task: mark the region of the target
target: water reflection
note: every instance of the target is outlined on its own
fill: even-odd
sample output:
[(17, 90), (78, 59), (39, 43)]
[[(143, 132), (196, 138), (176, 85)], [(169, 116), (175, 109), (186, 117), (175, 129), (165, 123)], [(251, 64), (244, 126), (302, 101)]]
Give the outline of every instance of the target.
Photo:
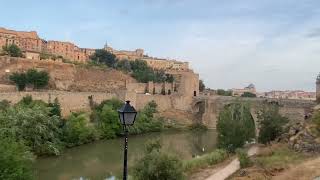
[[(38, 171), (38, 179), (55, 180), (71, 180), (104, 179), (113, 180), (115, 176), (121, 176), (123, 156), (123, 139), (118, 139), (101, 141), (66, 150), (62, 156), (39, 159), (37, 162), (36, 167)], [(144, 145), (145, 142), (151, 139), (160, 138), (161, 143), (163, 148), (166, 152), (175, 154), (184, 159), (189, 159), (195, 156), (211, 151), (215, 148), (215, 144), (216, 132), (213, 130), (209, 130), (204, 132), (178, 131), (167, 131), (159, 133), (154, 133), (143, 135), (129, 137), (129, 150), (128, 155), (129, 175), (130, 173), (130, 166), (139, 158), (143, 155)]]

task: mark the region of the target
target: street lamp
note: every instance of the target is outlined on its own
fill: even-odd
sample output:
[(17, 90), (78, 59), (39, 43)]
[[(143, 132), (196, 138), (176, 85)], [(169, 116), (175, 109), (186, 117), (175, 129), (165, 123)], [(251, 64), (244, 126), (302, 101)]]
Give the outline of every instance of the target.
[(136, 117), (137, 112), (136, 111), (134, 107), (130, 105), (130, 101), (126, 101), (126, 103), (118, 110), (120, 123), (123, 125), (124, 135), (125, 135), (124, 148), (124, 163), (123, 176), (123, 180), (127, 180), (127, 160), (128, 142), (128, 131), (127, 126), (129, 126), (133, 125)]

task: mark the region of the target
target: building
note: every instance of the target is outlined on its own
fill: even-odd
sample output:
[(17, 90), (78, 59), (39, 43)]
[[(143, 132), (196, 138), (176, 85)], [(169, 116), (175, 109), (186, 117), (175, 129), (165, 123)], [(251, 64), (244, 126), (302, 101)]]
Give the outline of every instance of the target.
[(242, 96), (243, 93), (248, 92), (254, 94), (256, 94), (256, 89), (254, 85), (252, 84), (248, 84), (250, 85), (242, 89), (237, 89), (233, 88), (232, 91), (232, 96)]
[(85, 62), (88, 60), (90, 55), (94, 53), (94, 49), (80, 48), (72, 43), (68, 42), (54, 41), (47, 41), (42, 39), (38, 36), (37, 32), (33, 31), (28, 32), (26, 31), (19, 31), (9, 30), (4, 28), (0, 28), (0, 47), (1, 47), (13, 44), (17, 45), (25, 54), (26, 58), (33, 59), (38, 59), (38, 55), (40, 60), (40, 53), (46, 53), (56, 55), (72, 61)]
[[(40, 59), (40, 54), (42, 53), (49, 54), (71, 61), (86, 63), (90, 58), (90, 56), (95, 53), (95, 49), (81, 48), (70, 42), (57, 41), (51, 40), (47, 41), (42, 39), (38, 36), (37, 32), (33, 31), (28, 32), (26, 31), (19, 31), (9, 30), (4, 28), (0, 28), (0, 47), (1, 47), (13, 44), (17, 45), (23, 52), (28, 59)], [(118, 60), (126, 60), (133, 61), (138, 59), (146, 61), (149, 66), (154, 69), (161, 70), (190, 71), (188, 62), (183, 62), (175, 60), (157, 58), (155, 57), (150, 57), (144, 54), (144, 49), (137, 49), (133, 51), (123, 50), (118, 50), (114, 49), (106, 44), (104, 48), (107, 51), (114, 54)]]
[(288, 90), (284, 91), (275, 91), (265, 92), (263, 96), (262, 94), (261, 97), (271, 98), (280, 99), (296, 99), (311, 100), (315, 100), (316, 98), (316, 93), (314, 92), (307, 92), (300, 90), (295, 90), (293, 91)]

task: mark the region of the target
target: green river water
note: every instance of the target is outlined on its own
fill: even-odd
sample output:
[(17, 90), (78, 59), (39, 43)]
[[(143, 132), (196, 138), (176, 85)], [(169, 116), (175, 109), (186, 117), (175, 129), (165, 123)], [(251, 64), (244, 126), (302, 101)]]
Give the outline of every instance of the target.
[[(117, 139), (100, 141), (65, 150), (62, 156), (54, 157), (39, 158), (36, 163), (37, 173), (37, 179), (42, 180), (93, 180), (114, 179), (113, 176), (121, 177), (123, 164), (123, 141), (122, 137)], [(149, 140), (159, 138), (163, 148), (166, 152), (176, 154), (182, 159), (190, 159), (198, 155), (209, 152), (215, 149), (216, 143), (216, 130), (210, 130), (202, 132), (186, 131), (176, 131), (170, 130), (161, 132), (134, 136), (129, 136), (128, 159), (129, 173), (130, 175), (130, 167), (144, 154), (144, 143)]]

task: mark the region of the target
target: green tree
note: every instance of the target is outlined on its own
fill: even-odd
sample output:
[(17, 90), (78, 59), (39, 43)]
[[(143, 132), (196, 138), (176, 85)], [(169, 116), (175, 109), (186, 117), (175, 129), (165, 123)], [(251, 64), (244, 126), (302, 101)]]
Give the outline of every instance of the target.
[(202, 92), (205, 90), (205, 85), (203, 81), (204, 80), (199, 80), (199, 91)]
[(288, 122), (287, 118), (280, 115), (278, 105), (272, 104), (267, 104), (263, 106), (263, 107), (258, 113), (258, 119), (260, 127), (258, 141), (264, 144), (266, 144), (274, 140), (278, 137), (283, 133), (283, 126)]
[(4, 137), (0, 136), (0, 170), (0, 179), (7, 180), (30, 180), (34, 179), (34, 174), (32, 166), (34, 161), (34, 158), (32, 154), (26, 146), (21, 142), (17, 142), (13, 139), (6, 137)]
[(15, 72), (9, 76), (10, 81), (11, 81), (16, 84), (17, 87), (19, 91), (21, 91), (25, 90), (25, 89), (27, 82), (27, 77), (25, 73), (21, 73)]
[(227, 96), (232, 96), (232, 91), (228, 90), (229, 91), (226, 91), (222, 89), (218, 89), (217, 92), (218, 95)]
[(2, 126), (4, 131), (9, 134), (17, 140), (23, 140), (26, 145), (31, 148), (34, 153), (38, 155), (59, 155), (61, 151), (61, 144), (60, 140), (61, 134), (61, 129), (59, 128), (60, 120), (58, 116), (49, 116), (49, 108), (40, 103), (36, 100), (32, 105), (26, 106), (21, 103), (15, 106), (8, 109), (4, 112), (0, 112), (0, 123)]
[(60, 104), (58, 100), (58, 98), (55, 98), (53, 103), (49, 103), (48, 106), (51, 107), (50, 114), (51, 116), (55, 115), (61, 118), (61, 108)]
[(161, 146), (160, 143), (155, 142), (152, 142), (152, 144), (146, 146), (146, 153), (142, 159), (140, 160), (134, 165), (133, 174), (134, 179), (141, 180), (180, 180), (184, 179), (183, 174), (183, 167), (182, 163), (176, 156), (167, 154), (160, 151)]
[(91, 60), (97, 63), (101, 63), (105, 64), (110, 67), (114, 67), (115, 64), (117, 60), (116, 61), (116, 56), (113, 54), (103, 49), (97, 49), (94, 54), (90, 57)]
[(13, 44), (9, 45), (3, 47), (3, 52), (8, 55), (12, 57), (23, 57), (22, 51), (21, 50), (17, 45)]
[(233, 103), (225, 106), (223, 110), (219, 114), (217, 125), (217, 130), (218, 134), (217, 138), (218, 142), (218, 147), (226, 149), (230, 152), (234, 152), (238, 148), (240, 148), (246, 143), (244, 142), (249, 141), (255, 138), (255, 124), (250, 112), (250, 108), (248, 104), (242, 103), (238, 101)]
[(66, 142), (68, 147), (79, 145), (86, 143), (88, 143), (93, 141), (98, 138), (97, 137), (95, 130), (92, 124), (89, 123), (89, 118), (86, 114), (82, 113), (83, 114), (78, 114), (72, 113), (66, 120), (65, 124), (63, 128), (63, 141)]
[(101, 136), (108, 139), (117, 137), (122, 132), (121, 125), (119, 121), (119, 119), (117, 111), (113, 109), (113, 107), (109, 105), (104, 105), (102, 109), (102, 110), (97, 112), (97, 120), (99, 131), (100, 129)]
[(34, 85), (34, 88), (39, 89), (37, 88), (42, 88), (48, 85), (49, 79), (50, 78), (48, 72), (44, 71), (38, 71), (35, 69), (29, 69), (26, 74), (27, 78), (27, 82)]
[(256, 94), (249, 92), (245, 92), (240, 96), (243, 97), (257, 97)]

